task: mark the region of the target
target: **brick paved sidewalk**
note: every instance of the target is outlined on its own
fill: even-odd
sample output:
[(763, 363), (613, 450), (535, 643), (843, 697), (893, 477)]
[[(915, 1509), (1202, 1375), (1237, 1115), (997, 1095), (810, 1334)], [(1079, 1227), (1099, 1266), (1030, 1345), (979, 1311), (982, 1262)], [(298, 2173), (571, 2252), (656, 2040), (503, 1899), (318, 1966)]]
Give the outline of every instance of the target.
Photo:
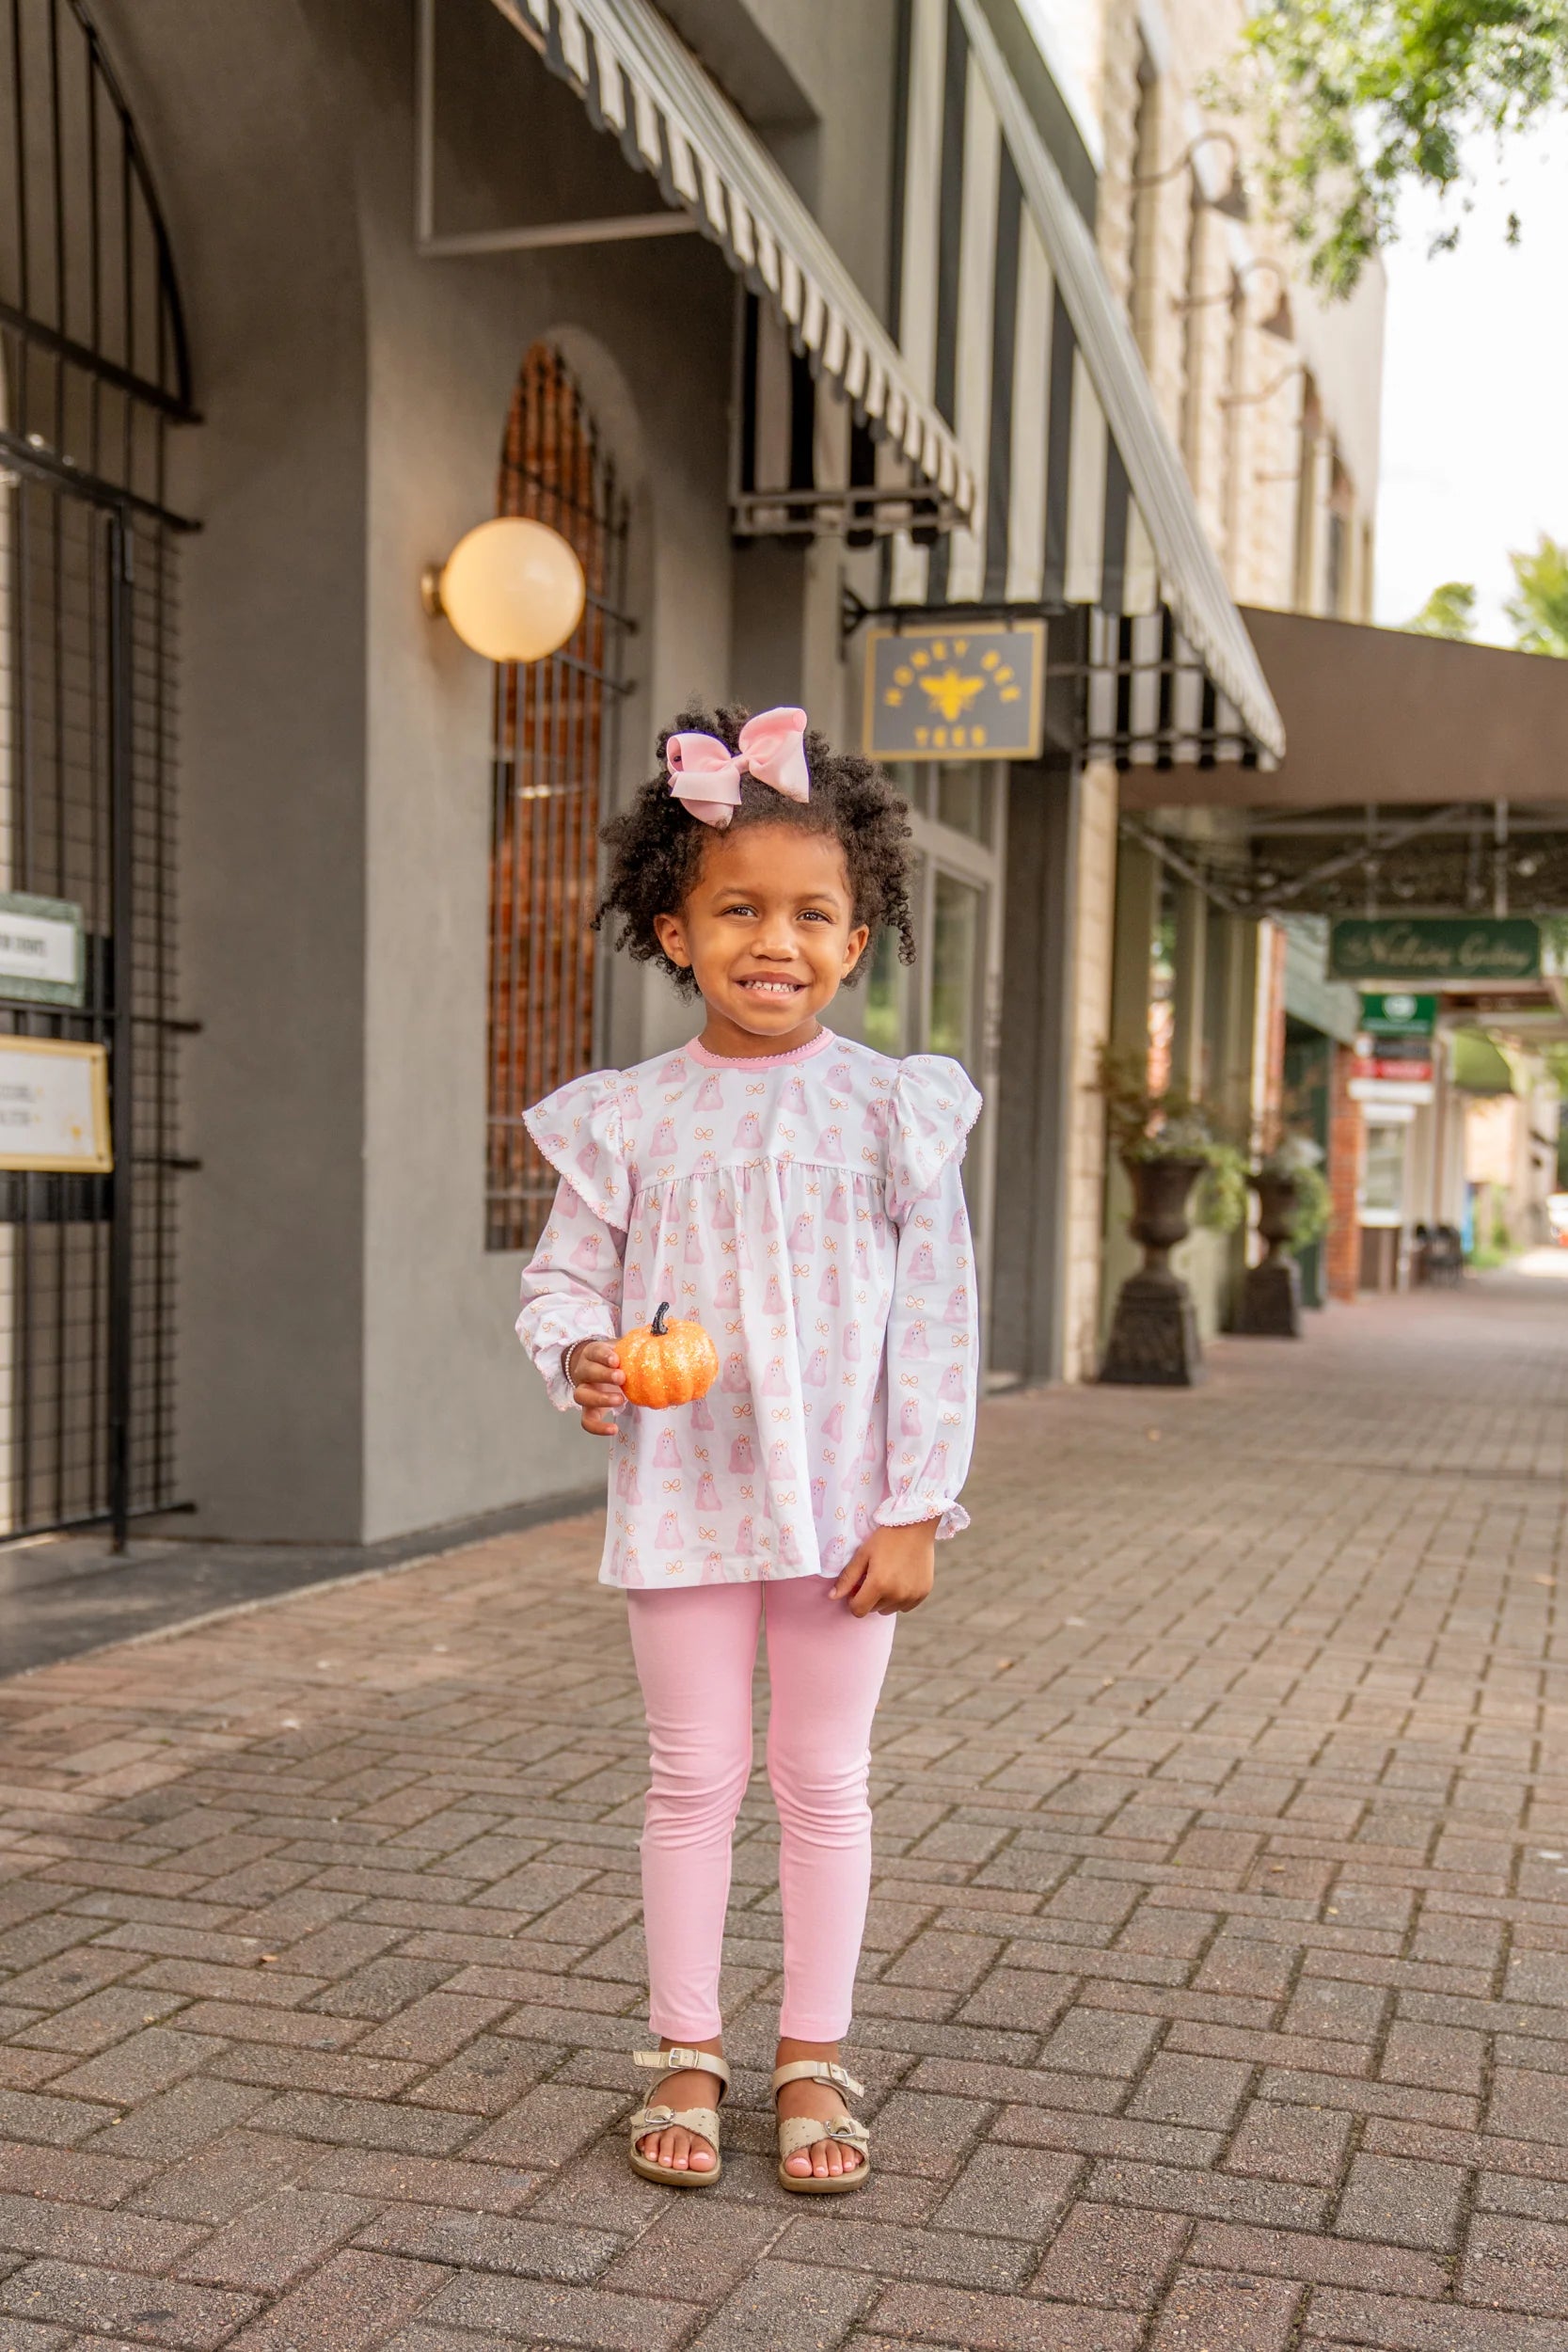
[(1568, 1784), (1546, 1742), (1561, 1720), (1556, 1597), (1568, 1477), (1568, 1289), (1507, 1279), (1315, 1321), (1307, 1344), (1230, 1343), (1208, 1390), (1000, 1399), (987, 1411), (971, 1538), (946, 1556), (938, 1599), (900, 1629), (879, 1749), (878, 1886), (853, 2058), (872, 2088), (878, 2176), (850, 2201), (791, 2201), (773, 2182), (765, 2091), (779, 1963), (770, 1808), (759, 1775), (737, 1849), (728, 1994), (738, 2075), (721, 2186), (681, 2198), (632, 2179), (618, 2124), (636, 2094), (625, 2056), (642, 2037), (635, 1861), (642, 1733), (618, 1600), (595, 1588), (588, 1520), (496, 1540), (433, 1565), (0, 1685), (0, 2352), (135, 2344), (250, 2352), (472, 2352), (506, 2345), (764, 2352), (920, 2344), (999, 2352), (1568, 2351)]

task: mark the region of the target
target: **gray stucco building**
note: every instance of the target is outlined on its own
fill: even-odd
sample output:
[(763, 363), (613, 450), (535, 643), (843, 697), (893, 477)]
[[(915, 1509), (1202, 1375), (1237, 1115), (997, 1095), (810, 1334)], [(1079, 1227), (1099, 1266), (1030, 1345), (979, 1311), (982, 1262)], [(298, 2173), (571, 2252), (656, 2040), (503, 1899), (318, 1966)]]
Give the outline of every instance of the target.
[[(0, 105), (22, 201), (0, 234), (7, 889), (82, 910), (86, 993), (70, 1008), (0, 994), (0, 1030), (103, 1049), (114, 1111), (115, 1173), (10, 1172), (4, 1405), (12, 1531), (182, 1507), (185, 1531), (251, 1540), (369, 1542), (589, 1487), (599, 1454), (549, 1407), (510, 1334), (538, 1184), (515, 1138), (521, 1102), (592, 1061), (629, 1062), (684, 1035), (685, 1011), (657, 980), (587, 943), (597, 821), (647, 773), (656, 726), (691, 700), (801, 701), (828, 732), (859, 737), (874, 630), (1045, 622), (1038, 751), (1012, 763), (927, 739), (906, 770), (923, 866), (926, 955), (911, 982), (889, 963), (840, 1007), (879, 1045), (958, 1053), (990, 1096), (972, 1167), (999, 1373), (1053, 1376), (1074, 1347), (1070, 1220), (1098, 1184), (1080, 1080), (1097, 1025), (1118, 763), (1154, 751), (1269, 758), (1278, 723), (1095, 253), (1095, 167), (1013, 0), (351, 0), (3, 1), (14, 25)], [(540, 514), (579, 547), (592, 594), (564, 654), (524, 674), (492, 671), (421, 607), (420, 572), (497, 510)]]

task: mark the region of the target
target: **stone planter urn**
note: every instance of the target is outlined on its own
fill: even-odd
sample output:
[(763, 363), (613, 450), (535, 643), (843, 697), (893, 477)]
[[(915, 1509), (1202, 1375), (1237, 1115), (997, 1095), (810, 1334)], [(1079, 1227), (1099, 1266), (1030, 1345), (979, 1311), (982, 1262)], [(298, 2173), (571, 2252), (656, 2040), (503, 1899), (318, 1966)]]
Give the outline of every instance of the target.
[(1265, 1258), (1247, 1272), (1243, 1282), (1237, 1329), (1246, 1335), (1300, 1338), (1303, 1333), (1300, 1271), (1290, 1243), (1297, 1203), (1297, 1184), (1292, 1175), (1264, 1172), (1251, 1179), (1259, 1201), (1259, 1231), (1268, 1247)]
[(1128, 1231), (1145, 1248), (1144, 1266), (1125, 1280), (1118, 1294), (1101, 1381), (1127, 1385), (1189, 1386), (1200, 1383), (1205, 1372), (1190, 1288), (1169, 1266), (1169, 1253), (1190, 1232), (1186, 1207), (1195, 1183), (1204, 1173), (1207, 1162), (1195, 1157), (1164, 1157), (1123, 1162), (1133, 1192), (1134, 1208)]

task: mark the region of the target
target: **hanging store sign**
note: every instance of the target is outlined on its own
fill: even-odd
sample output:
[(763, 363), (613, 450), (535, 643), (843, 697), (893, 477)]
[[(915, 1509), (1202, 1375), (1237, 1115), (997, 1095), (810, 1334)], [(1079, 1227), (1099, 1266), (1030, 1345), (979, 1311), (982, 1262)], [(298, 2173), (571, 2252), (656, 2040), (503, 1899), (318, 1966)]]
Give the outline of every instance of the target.
[(1390, 917), (1381, 918), (1338, 918), (1330, 926), (1328, 977), (1347, 980), (1469, 983), (1484, 980), (1519, 981), (1541, 975), (1540, 926), (1531, 919), (1515, 917)]
[(106, 1049), (102, 1045), (8, 1036), (0, 1039), (0, 1170), (108, 1173), (113, 1166), (109, 1121)]
[(1433, 1079), (1433, 1041), (1437, 1006), (1436, 995), (1394, 992), (1362, 994), (1355, 1076), (1359, 1079), (1428, 1084)]
[(1373, 1037), (1429, 1035), (1435, 1030), (1438, 999), (1435, 994), (1418, 994), (1402, 992), (1372, 993), (1362, 992), (1359, 1025), (1362, 1031)]
[(889, 761), (1031, 759), (1042, 747), (1046, 628), (1043, 620), (1018, 625), (873, 630), (867, 647), (864, 743), (869, 756)]
[(0, 892), (0, 998), (72, 1007), (81, 1007), (85, 996), (85, 965), (82, 912), (75, 903), (22, 892)]

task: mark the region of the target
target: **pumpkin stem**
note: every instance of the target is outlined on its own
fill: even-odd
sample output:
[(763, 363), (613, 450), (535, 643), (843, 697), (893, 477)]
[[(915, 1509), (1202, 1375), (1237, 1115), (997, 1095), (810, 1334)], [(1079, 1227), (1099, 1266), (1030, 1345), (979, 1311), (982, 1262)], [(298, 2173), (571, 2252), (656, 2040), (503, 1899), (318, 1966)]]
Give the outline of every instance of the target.
[(668, 1336), (667, 1320), (671, 1302), (665, 1301), (658, 1305), (651, 1326), (651, 1336), (657, 1338)]

